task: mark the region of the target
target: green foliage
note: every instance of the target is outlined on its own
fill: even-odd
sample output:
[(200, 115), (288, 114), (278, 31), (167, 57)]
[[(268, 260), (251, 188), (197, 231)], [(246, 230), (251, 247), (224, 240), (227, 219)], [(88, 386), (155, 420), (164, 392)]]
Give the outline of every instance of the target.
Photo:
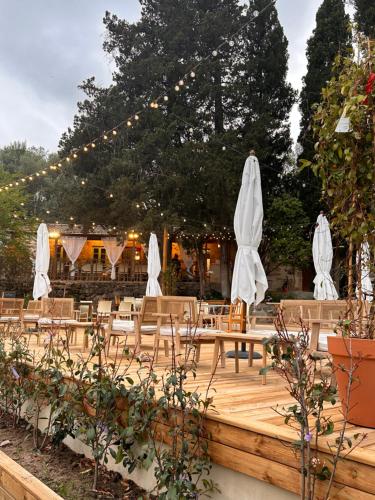
[[(373, 96), (367, 96), (365, 88), (370, 73), (369, 61), (375, 64), (375, 52), (369, 53), (366, 43), (361, 40), (360, 56), (338, 57), (335, 64), (335, 75), (324, 90), (322, 102), (318, 105), (314, 118), (314, 130), (317, 140), (315, 148), (316, 153), (312, 167), (314, 171), (322, 180), (323, 192), (331, 211), (331, 222), (333, 226), (342, 237), (356, 246), (360, 245), (366, 234), (371, 238), (375, 227), (375, 215), (373, 203), (373, 188), (375, 180), (374, 167), (374, 138), (373, 117), (375, 112)], [(350, 120), (350, 130), (346, 133), (335, 133), (338, 121), (343, 114)]]
[(306, 237), (309, 225), (309, 220), (303, 208), (302, 202), (298, 199), (286, 194), (283, 194), (278, 197), (274, 198), (266, 212), (261, 250), (263, 264), (268, 273), (276, 269), (281, 266), (288, 266), (292, 265), (301, 268), (305, 267), (310, 261), (311, 257), (311, 246)]
[[(61, 184), (74, 178), (72, 190), (66, 197), (51, 197), (51, 214), (73, 215), (90, 224), (95, 212), (95, 222), (120, 226), (124, 229), (137, 225), (147, 230), (159, 228), (165, 219), (176, 230), (204, 234), (231, 224), (244, 161), (251, 146), (255, 147), (264, 168), (264, 191), (269, 194), (277, 182), (277, 175), (282, 169), (291, 144), (287, 119), (296, 95), (286, 81), (287, 63), (287, 43), (278, 19), (276, 8), (264, 0), (253, 1), (249, 8), (241, 7), (236, 0), (178, 2), (166, 0), (157, 3), (147, 0), (142, 2), (142, 19), (132, 25), (107, 12), (104, 19), (107, 35), (103, 48), (114, 58), (116, 66), (114, 84), (108, 89), (98, 88), (92, 78), (81, 85), (88, 98), (80, 104), (73, 128), (64, 135), (61, 142), (61, 150), (64, 154), (92, 139), (96, 132), (111, 128), (114, 124), (142, 109), (140, 119), (134, 126), (123, 131), (108, 145), (98, 145), (93, 152), (80, 156), (70, 171), (61, 175)], [(203, 60), (192, 79), (189, 75), (179, 92), (170, 91), (187, 70)], [(170, 96), (168, 102), (150, 110), (146, 99), (166, 93)], [(205, 59), (224, 38), (233, 36), (235, 45), (223, 44), (216, 56)], [(255, 21), (250, 22), (254, 10), (263, 11)], [(238, 34), (238, 28), (249, 20), (247, 28)], [(82, 214), (81, 208), (84, 203), (88, 215)], [(86, 182), (84, 189), (79, 186), (82, 179)]]
[[(303, 85), (300, 97), (301, 125), (301, 132), (298, 140), (303, 149), (302, 158), (312, 161), (314, 154), (314, 140), (312, 128), (313, 105), (320, 102), (322, 90), (330, 79), (332, 74), (332, 66), (338, 53), (346, 53), (351, 43), (351, 37), (349, 27), (350, 18), (345, 12), (344, 0), (324, 0), (317, 11), (316, 18), (316, 26), (307, 44), (307, 72), (303, 80)], [(315, 222), (317, 216), (322, 209), (321, 198), (321, 181), (308, 170), (303, 170), (298, 176), (300, 185), (304, 184), (302, 200), (306, 211), (309, 215), (311, 222)]]
[(367, 36), (375, 40), (375, 3), (371, 0), (354, 0), (354, 4), (356, 9), (355, 16), (355, 20), (358, 24), (359, 29)]

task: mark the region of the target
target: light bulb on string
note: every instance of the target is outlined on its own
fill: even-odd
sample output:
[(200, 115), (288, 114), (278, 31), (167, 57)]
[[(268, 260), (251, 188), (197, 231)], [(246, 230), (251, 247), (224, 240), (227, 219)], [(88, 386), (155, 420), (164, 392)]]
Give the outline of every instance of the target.
[(36, 175), (38, 178), (40, 176), (39, 172), (37, 172)]
[(215, 50), (214, 51), (213, 49), (212, 54), (215, 58), (218, 54), (219, 53)]
[(164, 100), (166, 103), (169, 99), (169, 97), (165, 95), (163, 99), (164, 99)]
[(232, 47), (234, 46), (234, 41), (232, 40), (229, 41), (229, 46)]
[(180, 85), (178, 86), (183, 86), (184, 85), (184, 81), (182, 80), (183, 79), (179, 80), (178, 84)]
[(74, 160), (75, 159), (79, 156), (75, 153), (73, 155)]
[(117, 135), (117, 131), (115, 130), (113, 130), (112, 133), (113, 136), (116, 136)]
[(136, 114), (134, 117), (134, 118), (137, 122), (139, 120), (139, 116)]
[(43, 175), (46, 175), (47, 173), (44, 169), (42, 172)]
[(83, 148), (85, 152), (88, 152), (88, 147), (87, 146), (83, 146), (85, 147)]
[(113, 198), (114, 196), (111, 192), (109, 195), (110, 198)]
[(92, 144), (91, 142), (91, 147), (94, 149), (96, 146), (97, 145), (93, 142)]
[(132, 126), (132, 123), (129, 119), (127, 122), (127, 126), (130, 127)]
[(180, 88), (177, 84), (175, 87), (175, 91), (177, 92), (181, 89)]
[(108, 136), (105, 134), (104, 133), (103, 139), (106, 140), (108, 139)]
[(68, 156), (66, 159), (67, 164), (68, 163), (70, 162), (70, 158)]
[[(49, 168), (55, 169), (57, 168), (53, 165)], [(62, 167), (62, 164), (60, 163), (58, 163), (58, 167)]]
[(27, 178), (31, 181), (34, 179), (32, 178), (34, 177), (30, 176)]
[(256, 18), (259, 16), (259, 11), (255, 10), (253, 13), (253, 17)]
[(22, 177), (21, 182), (25, 182), (26, 180), (27, 179), (23, 178)]
[(81, 182), (81, 185), (85, 185), (85, 181), (83, 179)]
[(191, 78), (195, 78), (196, 75), (194, 71), (191, 71), (190, 76)]

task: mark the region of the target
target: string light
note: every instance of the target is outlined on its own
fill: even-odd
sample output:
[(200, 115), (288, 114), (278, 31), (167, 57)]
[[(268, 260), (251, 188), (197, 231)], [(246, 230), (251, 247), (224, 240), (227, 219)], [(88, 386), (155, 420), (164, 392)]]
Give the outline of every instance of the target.
[[(274, 1), (270, 1), (260, 12), (255, 10), (251, 19), (246, 22), (242, 26), (235, 34), (237, 34), (247, 26), (256, 18), (274, 4)], [(88, 145), (94, 150), (96, 147), (95, 141), (102, 139), (106, 141), (108, 137), (107, 133), (99, 136), (90, 144), (82, 146), (78, 148), (86, 152), (90, 151)], [(224, 43), (228, 43), (230, 47), (234, 47), (234, 41), (231, 39), (220, 43), (217, 49), (212, 50), (212, 56), (215, 57), (218, 55), (218, 50)], [(156, 109), (159, 107), (157, 100), (162, 98), (166, 103), (169, 99), (167, 95), (163, 96), (160, 96), (149, 104), (151, 108)], [(195, 65), (194, 70), (190, 70), (190, 76), (192, 79), (196, 77), (195, 69), (202, 64), (207, 58), (206, 56), (202, 61)], [(118, 135), (116, 130), (124, 123), (129, 123), (130, 120), (126, 120), (116, 126), (112, 131), (113, 136)], [(178, 84), (174, 88), (177, 93), (185, 83), (183, 79), (180, 79)], [(57, 167), (62, 168), (62, 164), (61, 162), (56, 165), (52, 165), (48, 168), (51, 170), (57, 170)], [(13, 187), (13, 183), (8, 186), (2, 186), (1, 191), (4, 189), (8, 191), (9, 187)], [(68, 164), (72, 159), (68, 156), (60, 161), (66, 161)], [(71, 153), (74, 160), (78, 158), (77, 152)], [(134, 115), (135, 120), (139, 119), (139, 115)], [(40, 174), (39, 172), (34, 174), (37, 178)], [(33, 180), (33, 176), (29, 176), (28, 180)], [(20, 182), (26, 182), (25, 177)], [(15, 183), (15, 187), (19, 185), (19, 183)], [(44, 171), (40, 171), (45, 175)]]
[(127, 122), (127, 126), (130, 127), (132, 126), (132, 123), (129, 119)]

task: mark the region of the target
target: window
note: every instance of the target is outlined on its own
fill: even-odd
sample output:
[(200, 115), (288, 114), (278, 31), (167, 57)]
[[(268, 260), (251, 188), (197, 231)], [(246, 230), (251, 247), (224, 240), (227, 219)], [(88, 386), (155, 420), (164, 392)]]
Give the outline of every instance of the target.
[(104, 264), (106, 259), (106, 251), (104, 247), (93, 247), (93, 262), (97, 263), (100, 262)]

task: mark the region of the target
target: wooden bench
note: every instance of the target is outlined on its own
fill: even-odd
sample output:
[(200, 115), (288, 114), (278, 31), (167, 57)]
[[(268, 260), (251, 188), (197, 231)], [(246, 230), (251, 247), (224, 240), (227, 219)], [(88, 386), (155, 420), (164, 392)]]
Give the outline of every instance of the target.
[[(264, 369), (267, 365), (267, 351), (263, 341), (265, 336), (236, 333), (213, 333), (212, 336), (215, 340), (213, 358), (212, 360), (211, 373), (214, 374), (218, 363), (219, 352), (220, 350), (221, 367), (225, 369), (225, 353), (224, 342), (234, 342), (235, 346), (235, 372), (239, 374), (239, 344), (244, 343), (249, 344), (248, 366), (253, 366), (253, 354), (255, 345), (261, 345), (263, 353), (262, 366)], [(266, 385), (266, 375), (265, 372), (262, 376), (262, 384)]]

